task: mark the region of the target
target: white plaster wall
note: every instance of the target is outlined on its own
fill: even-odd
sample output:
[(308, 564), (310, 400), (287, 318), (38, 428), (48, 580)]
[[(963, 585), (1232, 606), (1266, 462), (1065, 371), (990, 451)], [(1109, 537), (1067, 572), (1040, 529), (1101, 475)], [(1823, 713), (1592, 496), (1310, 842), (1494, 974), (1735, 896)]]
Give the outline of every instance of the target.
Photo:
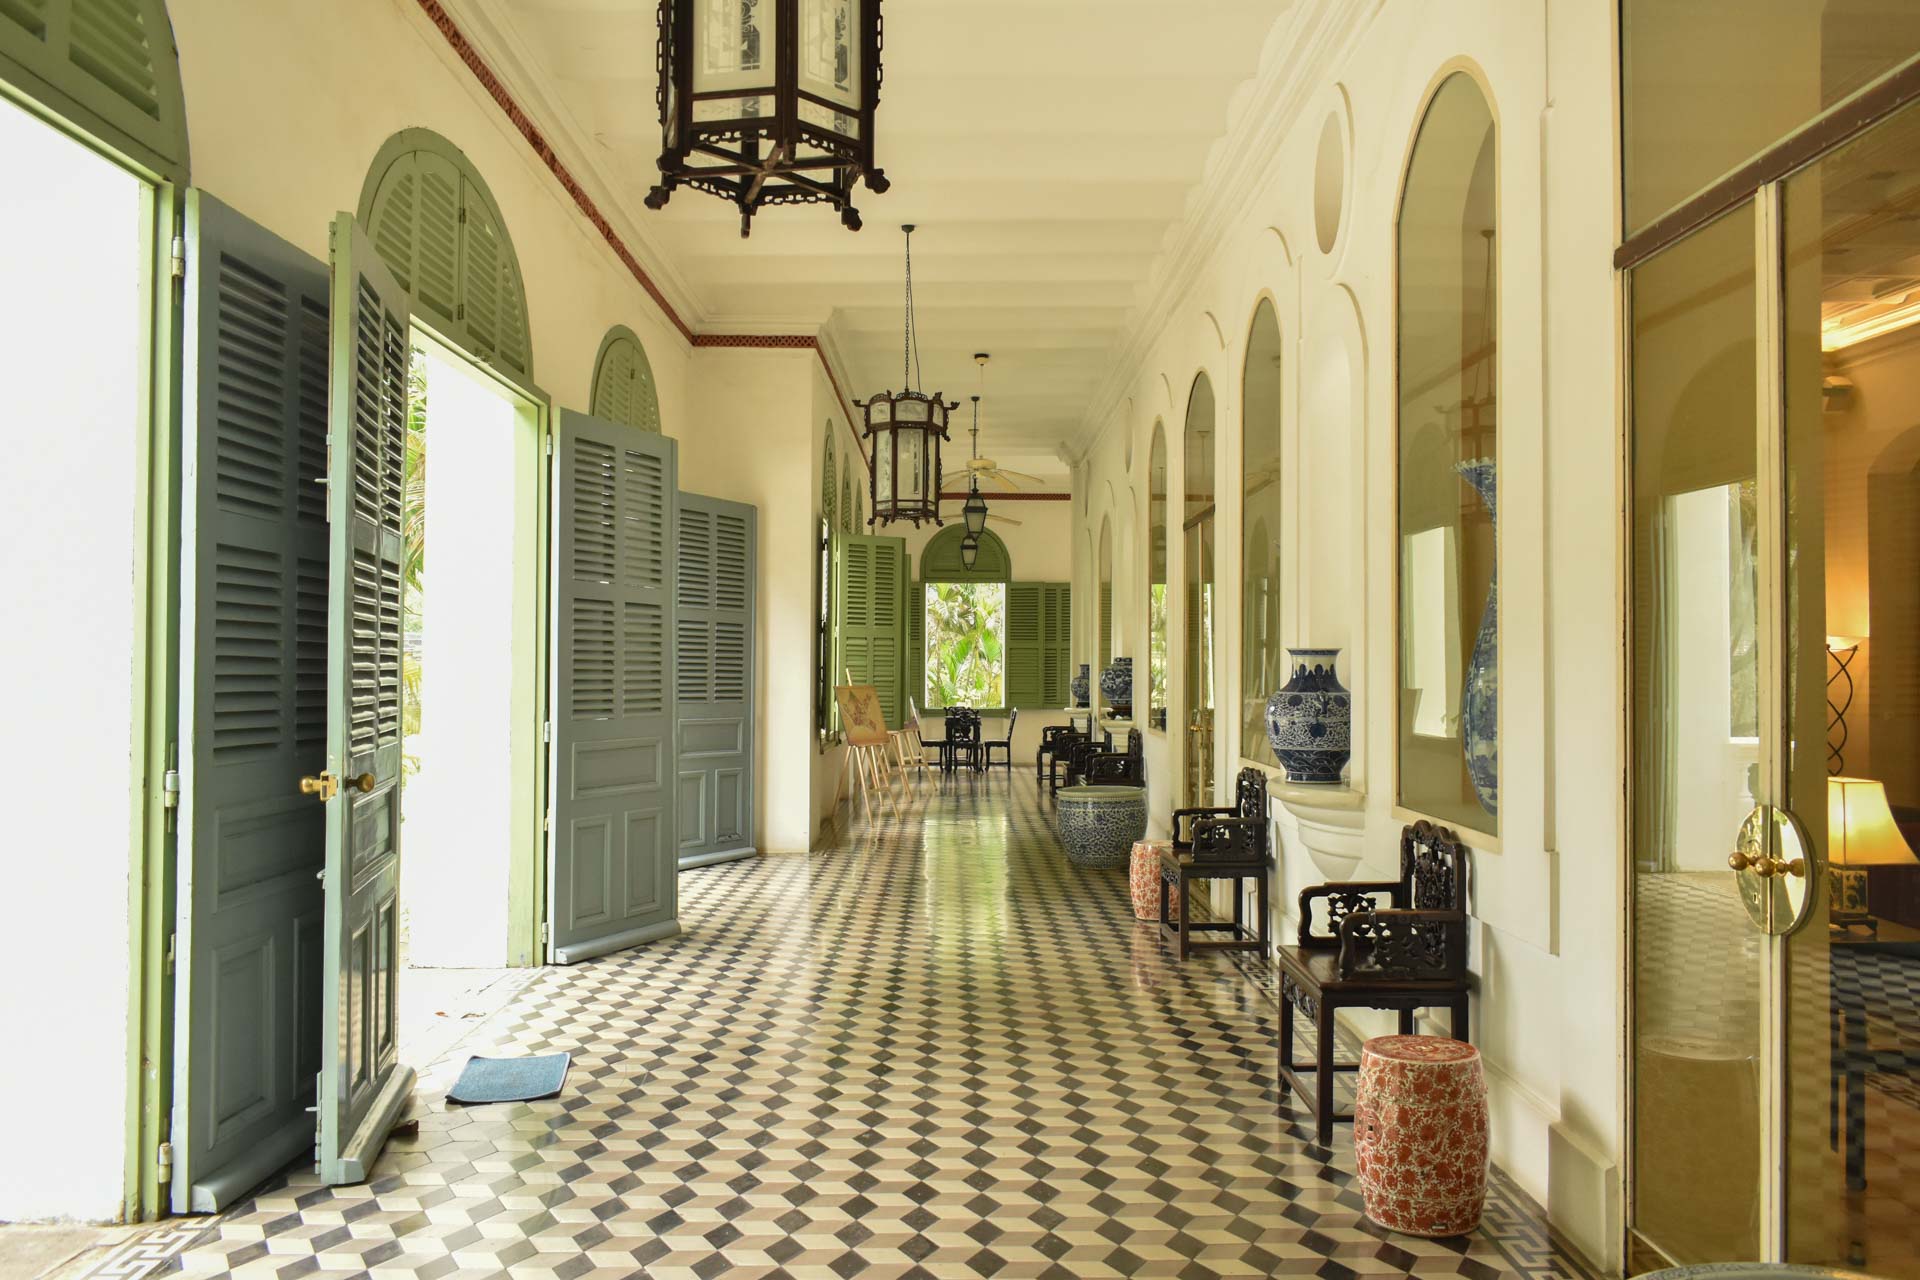
[(0, 929), (0, 1023), (14, 1052), (0, 1056), (0, 1094), (15, 1100), (0, 1147), (0, 1221), (58, 1218), (105, 1220), (121, 1216), (129, 1055), (129, 845), (143, 811), (134, 719), (139, 628), (136, 588), (142, 342), (144, 338), (139, 183), (8, 104), (0, 101), (0, 146), (14, 178), (0, 194), (0, 237), (8, 245), (80, 249), (0, 253), (0, 350), (5, 350), (13, 458), (0, 473), (0, 587), (9, 603), (0, 645), (0, 701), (10, 725), (0, 763), (18, 800), (0, 851), (11, 878)]
[[(1175, 283), (1151, 295), (1146, 341), (1130, 353), (1129, 376), (1076, 475), (1075, 584), (1092, 584), (1096, 532), (1108, 511), (1127, 512), (1140, 537), (1116, 555), (1116, 604), (1133, 653), (1145, 654), (1146, 490), (1150, 436), (1156, 417), (1166, 424), (1171, 494), (1183, 492), (1182, 432), (1192, 379), (1205, 370), (1217, 395), (1217, 702), (1237, 706), (1240, 587), (1240, 373), (1252, 311), (1263, 293), (1274, 297), (1283, 335), (1283, 641), (1343, 647), (1341, 673), (1356, 695), (1355, 751), (1348, 784), (1364, 796), (1355, 863), (1312, 857), (1292, 815), (1281, 815), (1280, 913), (1290, 916), (1298, 888), (1338, 875), (1392, 872), (1402, 822), (1393, 804), (1395, 645), (1393, 236), (1401, 175), (1428, 93), (1448, 71), (1465, 68), (1483, 82), (1499, 126), (1502, 696), (1502, 838), (1471, 855), (1476, 1038), (1485, 1053), (1493, 1100), (1495, 1156), (1590, 1256), (1608, 1263), (1618, 1254), (1622, 1091), (1621, 685), (1616, 347), (1613, 44), (1610, 6), (1459, 0), (1440, 6), (1374, 6), (1268, 101), (1239, 107), (1270, 113), (1253, 154), (1217, 152), (1208, 182), (1225, 182), (1224, 165), (1260, 180), (1212, 213), (1199, 255), (1173, 261)], [(1329, 254), (1318, 247), (1313, 214), (1315, 151), (1329, 114), (1347, 143), (1339, 237)], [(1178, 734), (1147, 735), (1156, 816), (1166, 813), (1184, 749)], [(1230, 713), (1219, 718), (1216, 790), (1236, 771), (1239, 727)], [(1181, 600), (1184, 577), (1175, 515), (1170, 546), (1170, 598)], [(1176, 609), (1169, 626), (1169, 668), (1181, 672), (1185, 639)], [(1080, 661), (1095, 650), (1091, 629), (1075, 627)], [(1182, 723), (1180, 680), (1174, 679), (1170, 724)], [(1284, 21), (1267, 57), (1284, 49)]]

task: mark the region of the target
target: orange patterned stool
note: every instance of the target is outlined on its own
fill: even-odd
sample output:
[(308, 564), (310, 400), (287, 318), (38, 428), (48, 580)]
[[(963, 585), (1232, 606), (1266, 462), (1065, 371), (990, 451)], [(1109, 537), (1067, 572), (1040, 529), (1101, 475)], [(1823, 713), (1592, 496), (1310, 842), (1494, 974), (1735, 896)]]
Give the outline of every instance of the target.
[(1480, 1051), (1466, 1043), (1434, 1036), (1384, 1036), (1367, 1040), (1362, 1047), (1355, 1113), (1355, 1156), (1367, 1217), (1388, 1229), (1427, 1238), (1466, 1234), (1479, 1224), (1485, 1199), (1488, 1158), (1488, 1111)]
[(1170, 842), (1161, 840), (1139, 840), (1132, 845), (1130, 869), (1130, 886), (1135, 920), (1157, 922), (1159, 918), (1159, 862), (1161, 851), (1170, 847)]

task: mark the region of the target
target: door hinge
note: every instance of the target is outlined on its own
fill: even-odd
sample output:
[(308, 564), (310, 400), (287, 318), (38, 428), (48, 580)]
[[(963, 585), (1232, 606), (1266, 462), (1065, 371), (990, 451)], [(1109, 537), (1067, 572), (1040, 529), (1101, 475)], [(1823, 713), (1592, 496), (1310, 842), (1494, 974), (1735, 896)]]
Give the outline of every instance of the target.
[(542, 921), (540, 928), (540, 940), (543, 945), (549, 942), (550, 938), (550, 923)]
[(170, 1183), (172, 1175), (173, 1161), (173, 1147), (170, 1141), (159, 1142), (156, 1152), (157, 1182), (162, 1183)]
[(175, 831), (181, 796), (181, 782), (178, 767), (178, 756), (177, 743), (169, 743), (166, 766), (162, 781), (162, 801), (164, 817), (164, 829), (169, 832)]
[(176, 234), (171, 239), (169, 269), (171, 278), (184, 281), (186, 272), (186, 249), (184, 236)]
[(547, 719), (543, 724), (542, 738), (543, 744), (551, 744), (553, 737), (553, 727), (551, 719)]
[(165, 956), (165, 973), (170, 976), (175, 972), (177, 937), (177, 931), (169, 934)]
[(552, 458), (554, 451), (554, 437), (550, 432), (545, 438), (545, 453), (548, 458)]

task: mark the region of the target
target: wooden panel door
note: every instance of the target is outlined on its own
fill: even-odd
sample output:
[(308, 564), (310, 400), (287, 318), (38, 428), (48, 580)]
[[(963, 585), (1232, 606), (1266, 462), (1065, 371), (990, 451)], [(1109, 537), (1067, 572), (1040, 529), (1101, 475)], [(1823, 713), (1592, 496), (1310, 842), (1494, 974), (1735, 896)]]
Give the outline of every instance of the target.
[(673, 782), (677, 773), (669, 679), (673, 664), (676, 444), (671, 438), (565, 411), (560, 416), (560, 465), (556, 473), (554, 750), (549, 883), (551, 957), (559, 963), (573, 962), (678, 933)]
[(172, 1208), (177, 1212), (216, 1212), (307, 1149), (314, 1140), (313, 1100), (320, 1053), (324, 814), (297, 784), (326, 765), (327, 549), (325, 481), (328, 345), (328, 268), (200, 191), (187, 194), (182, 500), (179, 879), (177, 893)]
[(681, 492), (677, 511), (675, 688), (678, 754), (678, 862), (682, 869), (754, 854), (753, 702), (756, 511), (752, 506)]
[(305, 784), (321, 795), (327, 810), (322, 1041), (319, 1114), (319, 1169), (327, 1183), (364, 1181), (411, 1089), (415, 1072), (399, 1062), (396, 1019), (400, 916), (402, 575), (404, 558), (403, 495), (411, 305), (352, 216), (342, 212), (332, 226), (332, 355), (328, 453), (330, 544), (328, 617), (327, 772)]

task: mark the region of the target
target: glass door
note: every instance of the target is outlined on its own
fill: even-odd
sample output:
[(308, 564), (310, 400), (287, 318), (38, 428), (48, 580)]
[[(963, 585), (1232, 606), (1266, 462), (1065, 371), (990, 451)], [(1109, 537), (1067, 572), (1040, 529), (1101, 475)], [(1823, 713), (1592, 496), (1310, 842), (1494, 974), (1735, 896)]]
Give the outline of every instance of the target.
[(1780, 1259), (1862, 1269), (1887, 1280), (1920, 1280), (1920, 952), (1920, 466), (1920, 107), (1907, 107), (1636, 266), (1629, 277), (1631, 360), (1632, 943), (1630, 1265)]
[(1786, 796), (1825, 872), (1805, 885), (1812, 910), (1807, 924), (1782, 938), (1780, 979), (1785, 1255), (1791, 1261), (1857, 1268), (1893, 1280), (1920, 1277), (1920, 861), (1920, 523), (1920, 106), (1911, 106), (1785, 180), (1779, 187), (1784, 536), (1782, 598)]

